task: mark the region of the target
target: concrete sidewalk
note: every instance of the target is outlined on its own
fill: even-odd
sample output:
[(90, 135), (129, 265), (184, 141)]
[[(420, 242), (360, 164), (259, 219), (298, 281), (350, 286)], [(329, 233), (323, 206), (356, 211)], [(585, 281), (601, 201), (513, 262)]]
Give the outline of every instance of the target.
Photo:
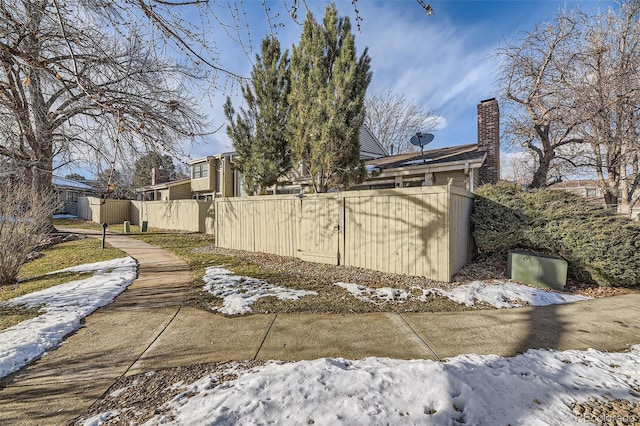
[(322, 314), (266, 314), (231, 318), (182, 305), (188, 294), (191, 275), (187, 264), (176, 256), (137, 240), (109, 234), (108, 241), (137, 259), (140, 265), (138, 279), (110, 305), (97, 311), (86, 319), (85, 326), (71, 336), (55, 351), (11, 377), (7, 387), (0, 391), (0, 424), (55, 425), (68, 423), (101, 396), (118, 377), (164, 368), (219, 361), (257, 359), (299, 360), (326, 357), (341, 357), (355, 359), (371, 356), (411, 359), (417, 358), (437, 360), (465, 353), (490, 354), (512, 356), (532, 348), (622, 350), (640, 342), (640, 294), (635, 294), (548, 307), (444, 313), (381, 313), (344, 315)]

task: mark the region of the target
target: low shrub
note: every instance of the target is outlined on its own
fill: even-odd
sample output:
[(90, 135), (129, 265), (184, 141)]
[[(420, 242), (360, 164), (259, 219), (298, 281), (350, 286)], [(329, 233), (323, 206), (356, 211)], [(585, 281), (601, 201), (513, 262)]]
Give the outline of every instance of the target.
[(10, 181), (4, 179), (0, 186), (0, 287), (15, 283), (20, 267), (33, 257), (33, 252), (45, 243), (51, 230), (53, 230), (52, 217), (59, 203), (57, 195), (51, 190), (47, 191), (35, 192), (31, 185), (20, 180)]
[(565, 191), (549, 189), (525, 190), (514, 184), (500, 183), (481, 187), (477, 192), (472, 220), (475, 243), (480, 253), (505, 253), (509, 249), (522, 248), (560, 256), (567, 260), (570, 274), (579, 280), (604, 286), (635, 286), (640, 284), (640, 225), (588, 201), (579, 196)]

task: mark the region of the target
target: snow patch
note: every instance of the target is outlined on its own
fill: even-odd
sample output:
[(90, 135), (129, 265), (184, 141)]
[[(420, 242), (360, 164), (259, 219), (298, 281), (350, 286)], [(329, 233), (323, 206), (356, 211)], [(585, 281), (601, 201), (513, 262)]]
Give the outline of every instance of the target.
[(473, 306), (476, 301), (488, 303), (498, 308), (511, 308), (522, 306), (521, 302), (525, 302), (533, 306), (544, 306), (556, 304), (563, 304), (586, 300), (591, 298), (577, 295), (570, 295), (548, 291), (510, 282), (501, 282), (492, 284), (476, 281), (465, 285), (458, 286), (451, 291), (447, 291), (439, 289), (433, 289), (427, 290), (427, 292), (450, 298), (450, 299), (467, 306)]
[(413, 297), (410, 293), (404, 290), (386, 287), (374, 289), (363, 285), (339, 282), (334, 284), (343, 288), (360, 300), (367, 302), (377, 303), (376, 299), (383, 302), (392, 302), (405, 301)]
[(425, 289), (418, 287), (411, 288), (423, 293), (417, 296), (405, 290), (388, 288), (372, 288), (358, 284), (342, 283), (335, 283), (360, 300), (373, 303), (386, 302), (403, 302), (413, 298), (426, 303), (431, 295), (446, 297), (458, 303), (472, 306), (477, 302), (485, 302), (497, 308), (511, 308), (521, 306), (523, 301), (533, 306), (543, 306), (555, 304), (563, 304), (590, 299), (586, 297), (577, 295), (570, 295), (547, 291), (509, 282), (502, 282), (488, 283), (477, 281), (468, 284), (459, 286), (450, 291), (435, 288)]
[(108, 304), (131, 284), (136, 277), (137, 262), (132, 258), (127, 257), (60, 270), (54, 273), (70, 271), (95, 273), (92, 277), (63, 284), (14, 298), (0, 305), (23, 305), (29, 307), (42, 307), (42, 312), (38, 317), (27, 320), (0, 332), (0, 378), (18, 370), (25, 365), (36, 359), (46, 352), (56, 348), (66, 335), (80, 328), (80, 321), (97, 309)]
[(77, 219), (79, 218), (75, 215), (67, 214), (54, 214), (53, 217), (53, 219)]
[(281, 300), (296, 300), (303, 297), (318, 294), (314, 291), (298, 290), (277, 286), (273, 286), (265, 281), (249, 277), (234, 275), (231, 271), (218, 267), (207, 267), (203, 279), (205, 283), (204, 289), (215, 296), (223, 299), (223, 308), (214, 307), (213, 309), (219, 312), (230, 315), (247, 313), (252, 312), (251, 305), (261, 298), (271, 296), (276, 297)]
[(113, 410), (101, 413), (88, 419), (84, 421), (83, 426), (97, 426), (101, 425), (105, 423), (111, 419), (120, 415), (122, 413), (132, 409), (130, 407), (125, 409), (117, 410)]

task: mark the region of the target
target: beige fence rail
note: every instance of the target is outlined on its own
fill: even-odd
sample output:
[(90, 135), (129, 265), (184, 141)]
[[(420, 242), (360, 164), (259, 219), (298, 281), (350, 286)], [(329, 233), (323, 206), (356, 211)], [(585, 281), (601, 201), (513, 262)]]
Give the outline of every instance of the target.
[(471, 243), (469, 220), (473, 199), (472, 193), (449, 186), (429, 187), (349, 192), (303, 196), (271, 196), (216, 199), (216, 244), (221, 247), (264, 252), (298, 257), (304, 260), (353, 266), (390, 272), (424, 276), (438, 281), (448, 281), (469, 259)]
[(80, 197), (78, 204), (78, 217), (98, 223), (119, 224), (129, 220), (132, 224), (140, 224), (146, 220), (149, 228), (153, 228), (213, 234), (214, 230), (214, 203), (192, 200), (158, 201), (148, 202), (124, 200), (103, 200), (93, 197)]
[(132, 224), (142, 224), (143, 221), (147, 221), (148, 227), (161, 229), (176, 230), (212, 234), (214, 230), (214, 203), (194, 200), (172, 200), (170, 201), (152, 201), (148, 202), (138, 201), (131, 201), (130, 210), (130, 218)]
[(78, 217), (98, 223), (104, 223), (111, 224), (122, 223), (126, 220), (129, 220), (129, 200), (104, 200), (94, 197), (80, 197), (78, 203)]

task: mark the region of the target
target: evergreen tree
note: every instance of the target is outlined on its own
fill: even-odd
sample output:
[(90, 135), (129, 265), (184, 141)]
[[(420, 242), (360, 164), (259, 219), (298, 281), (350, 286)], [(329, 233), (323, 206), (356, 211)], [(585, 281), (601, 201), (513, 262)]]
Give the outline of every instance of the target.
[(114, 170), (112, 174), (111, 170), (106, 170), (99, 173), (97, 177), (97, 187), (101, 192), (101, 197), (111, 199), (135, 199), (135, 189), (132, 184), (132, 177), (131, 172), (116, 170)]
[(82, 182), (87, 180), (84, 176), (77, 173), (73, 173), (66, 175), (65, 178), (68, 179)]
[(246, 109), (242, 108), (237, 114), (228, 97), (224, 109), (228, 121), (227, 132), (238, 155), (234, 163), (239, 171), (243, 173), (246, 191), (252, 195), (264, 193), (267, 188), (277, 184), (279, 178), (286, 174), (291, 168), (290, 151), (286, 136), (287, 123), (290, 109), (287, 100), (290, 89), (288, 50), (282, 54), (279, 41), (270, 36), (263, 40), (261, 56), (257, 55), (251, 75), (251, 83), (242, 86), (242, 93), (246, 103)]
[(155, 151), (151, 151), (136, 161), (133, 179), (133, 186), (137, 188), (150, 185), (152, 184), (152, 169), (155, 168), (156, 178), (155, 183), (162, 183), (175, 180), (176, 174), (175, 167), (171, 155), (163, 155)]
[(346, 187), (354, 183), (361, 182), (364, 176), (364, 168), (360, 160), (359, 131), (364, 119), (364, 102), (366, 90), (371, 80), (370, 59), (366, 49), (360, 57), (356, 58), (355, 40), (348, 17), (338, 17), (336, 6), (332, 4), (326, 7), (322, 26), (315, 20), (310, 12), (307, 14), (299, 45), (293, 47), (291, 66), (291, 93), (289, 97), (291, 108), (291, 117), (289, 121), (289, 129), (292, 159), (302, 164), (311, 177), (316, 192), (324, 192), (332, 188)]

